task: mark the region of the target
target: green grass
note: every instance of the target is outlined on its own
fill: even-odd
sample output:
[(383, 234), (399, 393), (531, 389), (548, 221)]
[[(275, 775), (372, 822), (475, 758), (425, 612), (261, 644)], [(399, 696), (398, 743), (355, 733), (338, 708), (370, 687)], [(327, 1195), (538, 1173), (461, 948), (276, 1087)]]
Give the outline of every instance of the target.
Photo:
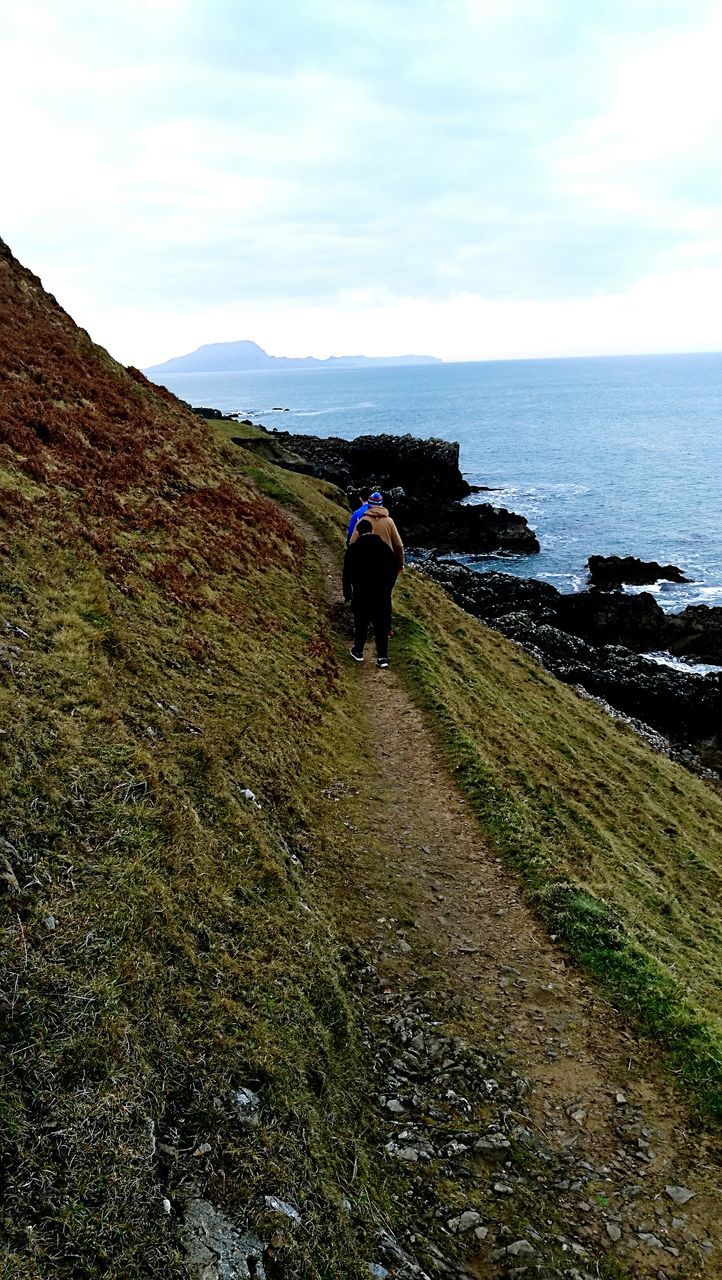
[[(0, 746), (4, 850), (22, 888), (3, 902), (1, 1137), (5, 1176), (0, 1273), (3, 1277), (165, 1277), (183, 1273), (177, 1238), (160, 1200), (197, 1190), (253, 1226), (268, 1227), (263, 1192), (299, 1202), (305, 1219), (293, 1262), (307, 1276), (362, 1276), (363, 1239), (374, 1203), (384, 1202), (383, 1177), (367, 1157), (366, 1071), (360, 1018), (313, 868), (341, 857), (344, 834), (319, 814), (319, 796), (349, 768), (361, 710), (326, 632), (318, 565), (300, 551), (204, 578), (207, 605), (185, 606), (149, 576), (130, 592), (111, 582), (95, 555), (48, 542), (41, 522), (16, 533), (12, 558), (0, 561), (0, 614), (31, 636), (13, 640), (0, 707)], [(262, 1128), (248, 1132), (233, 1116), (231, 1092), (244, 1083), (260, 1090), (264, 1111)], [(211, 1155), (194, 1159), (192, 1151), (209, 1141)], [(128, 547), (141, 543), (141, 534), (125, 530)], [(246, 787), (257, 795), (260, 809), (241, 794)], [(351, 1218), (340, 1204), (347, 1195), (354, 1206)]]
[(262, 440), (267, 439), (267, 433), (262, 427), (251, 423), (214, 419), (205, 419), (210, 430), (221, 440), (229, 443), (234, 438), (253, 440), (258, 439)]
[[(0, 553), (0, 617), (29, 635), (0, 631), (0, 782), (3, 852), (20, 886), (1, 881), (0, 1153), (5, 1174), (0, 1271), (3, 1280), (145, 1280), (184, 1274), (173, 1220), (163, 1215), (161, 1199), (199, 1192), (259, 1231), (268, 1229), (263, 1194), (298, 1201), (305, 1218), (292, 1261), (298, 1275), (359, 1280), (378, 1210), (394, 1212), (376, 1149), (362, 1017), (333, 923), (329, 868), (342, 867), (350, 838), (323, 795), (358, 774), (364, 710), (339, 637), (330, 636), (320, 568), (256, 487), (339, 546), (346, 517), (337, 492), (226, 442), (240, 426), (189, 420), (88, 345), (69, 363), (78, 336), (52, 311), (62, 389), (62, 432), (46, 405), (39, 436), (13, 408), (0, 483), (13, 518)], [(670, 1045), (677, 1068), (710, 1111), (720, 1112), (721, 798), (542, 672), (514, 647), (465, 616), (438, 590), (409, 573), (399, 586), (397, 651), (489, 836), (518, 871), (549, 925), (644, 1025)], [(232, 1091), (246, 1083), (263, 1096), (263, 1125), (242, 1129), (231, 1107)], [(40, 370), (49, 332), (40, 307), (35, 364)], [(39, 373), (26, 394), (30, 424), (43, 391)], [(89, 407), (94, 362), (107, 382)]]
[(630, 731), (550, 676), (509, 641), (465, 615), (433, 584), (410, 572), (397, 589), (399, 632), (396, 644), (408, 682), (429, 713), (460, 785), (467, 792), (493, 845), (517, 872), (548, 927), (638, 1023), (669, 1050), (672, 1067), (707, 1113), (722, 1118), (722, 797), (705, 783), (653, 751)]

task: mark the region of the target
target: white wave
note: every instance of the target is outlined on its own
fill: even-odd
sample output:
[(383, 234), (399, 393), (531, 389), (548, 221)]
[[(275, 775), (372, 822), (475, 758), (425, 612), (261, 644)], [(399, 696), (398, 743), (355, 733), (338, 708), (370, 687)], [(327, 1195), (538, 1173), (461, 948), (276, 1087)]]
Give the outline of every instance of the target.
[(644, 657), (660, 665), (667, 666), (678, 671), (702, 676), (719, 673), (722, 669), (722, 665), (699, 663), (679, 657), (665, 651), (653, 651), (642, 654)]
[(291, 410), (290, 412), (292, 417), (308, 417), (323, 416), (338, 413), (348, 412), (354, 410), (371, 408), (375, 407), (375, 402), (367, 401), (363, 401), (348, 405), (333, 406), (322, 409), (310, 410)]

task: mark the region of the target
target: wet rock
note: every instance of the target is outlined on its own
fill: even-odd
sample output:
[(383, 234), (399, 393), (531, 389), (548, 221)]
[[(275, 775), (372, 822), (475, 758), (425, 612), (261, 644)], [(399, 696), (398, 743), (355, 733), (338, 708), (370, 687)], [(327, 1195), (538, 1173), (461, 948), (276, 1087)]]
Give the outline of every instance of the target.
[[(589, 591), (564, 596), (549, 584), (498, 573), (478, 573), (452, 562), (438, 560), (423, 563), (423, 572), (446, 589), (462, 608), (519, 643), (558, 678), (620, 711), (636, 728), (639, 721), (679, 744), (719, 744), (722, 719), (722, 673), (699, 674), (677, 670), (644, 656), (644, 651), (666, 650), (697, 655), (703, 628), (707, 653), (718, 652), (722, 663), (722, 609), (706, 611), (690, 630), (689, 610), (677, 615), (666, 615), (651, 595), (625, 596), (610, 592)], [(669, 749), (669, 744), (661, 737), (657, 749)]]
[(393, 514), (410, 545), (435, 549), (442, 552), (482, 554), (501, 550), (518, 554), (537, 554), (540, 549), (538, 540), (525, 518), (511, 511), (485, 503), (466, 504), (431, 501), (425, 496), (414, 497), (407, 495), (404, 499), (393, 504)]
[(678, 567), (670, 564), (662, 565), (654, 561), (643, 561), (633, 556), (606, 556), (594, 555), (589, 557), (588, 564), (591, 585), (606, 589), (618, 588), (624, 584), (637, 585), (645, 585), (664, 580), (679, 583), (685, 583), (690, 581)]

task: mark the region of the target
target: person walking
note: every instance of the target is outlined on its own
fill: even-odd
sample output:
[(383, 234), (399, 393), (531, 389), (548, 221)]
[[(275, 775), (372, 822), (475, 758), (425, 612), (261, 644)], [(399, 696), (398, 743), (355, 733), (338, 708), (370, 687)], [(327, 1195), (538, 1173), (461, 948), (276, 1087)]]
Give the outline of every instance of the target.
[(361, 504), (352, 514), (349, 521), (346, 538), (346, 546), (348, 547), (353, 533), (358, 522), (367, 512), (369, 505), (369, 500), (372, 490), (369, 486), (359, 487), (357, 493), (357, 497), (361, 500)]
[[(372, 523), (372, 532), (383, 540), (393, 552), (397, 563), (397, 571), (401, 572), (404, 568), (404, 547), (396, 525), (383, 503), (383, 495), (376, 490), (370, 494), (368, 508), (362, 518)], [(358, 522), (350, 537), (349, 545), (353, 545), (358, 537)]]
[(377, 656), (377, 665), (381, 670), (388, 667), (388, 642), (391, 619), (391, 593), (399, 571), (397, 557), (385, 540), (374, 532), (374, 526), (365, 516), (357, 522), (352, 541), (345, 554), (343, 570), (343, 589), (344, 599), (351, 602), (354, 618), (354, 639), (350, 654), (357, 663), (363, 662), (369, 624), (373, 625)]

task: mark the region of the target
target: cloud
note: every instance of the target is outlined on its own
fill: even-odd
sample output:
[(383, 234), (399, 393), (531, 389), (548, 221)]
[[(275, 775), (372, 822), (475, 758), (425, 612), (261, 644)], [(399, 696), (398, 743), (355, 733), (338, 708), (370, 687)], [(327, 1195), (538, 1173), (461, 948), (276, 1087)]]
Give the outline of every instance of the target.
[[(722, 100), (714, 57), (722, 34), (722, 5), (701, 0), (603, 0), (583, 5), (567, 0), (356, 0), (330, 7), (325, 0), (278, 0), (264, 11), (244, 0), (131, 0), (109, 9), (88, 0), (10, 2), (0, 60), (0, 109), (13, 126), (6, 133), (3, 235), (63, 300), (78, 302), (81, 322), (139, 364), (174, 352), (169, 332), (196, 330), (185, 345), (241, 335), (234, 325), (244, 318), (246, 336), (258, 337), (274, 316), (290, 316), (326, 350), (333, 339), (349, 350), (360, 312), (348, 298), (372, 298), (376, 329), (398, 350), (401, 335), (379, 317), (411, 323), (413, 308), (428, 318), (426, 350), (438, 351), (453, 330), (459, 351), (483, 353), (486, 316), (518, 315), (520, 335), (537, 305), (562, 346), (574, 347), (578, 315), (604, 340), (590, 319), (663, 278), (681, 289), (685, 273), (715, 273), (722, 263), (718, 163)], [(462, 317), (474, 314), (479, 347), (462, 340)], [(706, 346), (720, 343), (713, 315), (706, 309)], [(633, 349), (649, 349), (642, 330), (627, 335)], [(169, 346), (156, 349), (160, 316), (169, 335)]]

